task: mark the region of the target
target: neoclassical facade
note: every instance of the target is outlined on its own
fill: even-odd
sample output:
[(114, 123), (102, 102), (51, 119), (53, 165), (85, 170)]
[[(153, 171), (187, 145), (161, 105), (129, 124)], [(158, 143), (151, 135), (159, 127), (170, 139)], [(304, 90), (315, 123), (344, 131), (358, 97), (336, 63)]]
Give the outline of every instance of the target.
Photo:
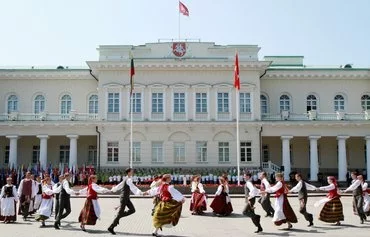
[[(287, 179), (291, 170), (303, 172), (312, 180), (317, 180), (319, 172), (336, 175), (344, 181), (348, 169), (370, 170), (370, 70), (350, 67), (305, 67), (302, 56), (269, 56), (260, 61), (258, 55), (259, 47), (255, 45), (219, 45), (201, 42), (159, 42), (137, 46), (125, 45), (99, 46), (99, 61), (88, 61), (86, 69), (59, 68), (55, 69), (0, 69), (0, 166), (16, 167), (40, 162), (42, 167), (66, 165), (72, 168), (86, 164), (102, 167), (122, 167), (130, 165), (130, 104), (132, 104), (133, 132), (133, 167), (226, 167), (237, 166), (236, 153), (240, 152), (240, 167), (261, 167), (270, 172), (283, 170)], [(233, 82), (234, 59), (236, 50), (239, 55), (241, 86), (238, 102)], [(134, 57), (135, 68), (134, 89), (130, 98), (130, 54)], [(236, 127), (236, 104), (239, 103), (240, 137), (240, 150), (237, 152)]]

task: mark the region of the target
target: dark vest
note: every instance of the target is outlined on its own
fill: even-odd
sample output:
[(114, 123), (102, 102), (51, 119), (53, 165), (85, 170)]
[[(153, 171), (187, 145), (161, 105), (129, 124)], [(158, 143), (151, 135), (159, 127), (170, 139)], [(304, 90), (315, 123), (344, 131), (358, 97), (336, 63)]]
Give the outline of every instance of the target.
[(13, 186), (5, 186), (4, 194), (3, 198), (7, 198), (14, 197), (13, 192)]
[(302, 181), (302, 186), (300, 191), (298, 193), (298, 199), (308, 198), (307, 197), (307, 190), (305, 182), (302, 180), (301, 183)]
[[(63, 189), (63, 185), (60, 193), (60, 197), (63, 198), (70, 198), (70, 194), (68, 194), (64, 188)], [(69, 182), (68, 182), (70, 187), (71, 187), (71, 183)]]
[(40, 184), (38, 184), (38, 190), (37, 195), (41, 195), (42, 193), (42, 185)]
[(362, 196), (363, 190), (362, 189), (362, 185), (361, 184), (354, 190), (353, 191), (353, 196)]
[(125, 201), (129, 200), (131, 191), (130, 192), (130, 188), (128, 184), (127, 186), (127, 180), (126, 178), (123, 182), (123, 186), (121, 190), (120, 199), (121, 202), (125, 202)]
[[(55, 196), (56, 200), (59, 200), (60, 194), (61, 193), (56, 193)], [(62, 184), (59, 183), (58, 182), (56, 186), (58, 187)]]

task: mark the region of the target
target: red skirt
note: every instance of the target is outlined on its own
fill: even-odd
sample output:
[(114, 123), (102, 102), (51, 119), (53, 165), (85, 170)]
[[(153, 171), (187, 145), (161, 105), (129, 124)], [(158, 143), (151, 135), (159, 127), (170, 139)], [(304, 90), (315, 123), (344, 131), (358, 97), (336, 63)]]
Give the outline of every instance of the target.
[(80, 213), (78, 220), (81, 224), (86, 225), (95, 225), (98, 218), (97, 217), (95, 213), (93, 204), (91, 199), (86, 199), (84, 206)]
[(207, 209), (206, 204), (205, 198), (205, 194), (197, 192), (193, 192), (192, 195), (192, 201), (190, 205), (190, 211), (192, 211), (198, 213), (198, 214), (201, 213)]
[(283, 224), (284, 223), (290, 222), (291, 223), (298, 223), (297, 218), (288, 200), (287, 195), (284, 195), (283, 210), (284, 216), (285, 214), (286, 219), (277, 221), (274, 222), (275, 225), (279, 226)]
[(210, 206), (213, 210), (213, 212), (217, 214), (226, 216), (231, 214), (233, 210), (231, 203), (232, 202), (226, 203), (226, 197), (228, 197), (224, 194), (220, 194), (222, 195), (215, 196), (215, 197)]

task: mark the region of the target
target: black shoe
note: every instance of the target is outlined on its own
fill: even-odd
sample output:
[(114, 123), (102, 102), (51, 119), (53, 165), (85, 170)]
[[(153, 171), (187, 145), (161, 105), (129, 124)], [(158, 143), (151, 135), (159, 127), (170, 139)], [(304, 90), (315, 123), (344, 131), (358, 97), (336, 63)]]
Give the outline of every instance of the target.
[(259, 227), (257, 231), (253, 232), (255, 233), (258, 233), (263, 231), (262, 227)]
[(113, 227), (109, 227), (108, 230), (112, 235), (116, 235), (115, 231), (114, 233), (114, 228)]
[(314, 225), (312, 221), (311, 221), (308, 226), (309, 227), (313, 226)]
[(288, 224), (288, 229), (287, 227), (288, 230), (292, 229), (293, 225), (292, 227), (292, 224)]
[(364, 219), (361, 219), (361, 224), (364, 224)]
[(59, 226), (58, 222), (55, 222), (54, 225), (55, 230), (56, 229), (60, 229)]

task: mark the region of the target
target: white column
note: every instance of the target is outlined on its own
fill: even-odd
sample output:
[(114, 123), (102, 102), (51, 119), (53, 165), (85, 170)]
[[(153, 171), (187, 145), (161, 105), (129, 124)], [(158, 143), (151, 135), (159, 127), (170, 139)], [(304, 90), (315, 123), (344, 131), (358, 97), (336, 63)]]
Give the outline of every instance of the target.
[(42, 170), (46, 170), (47, 168), (47, 139), (50, 137), (47, 135), (39, 135), (36, 137), (40, 139), (40, 167)]
[(79, 136), (77, 135), (67, 135), (67, 136), (70, 140), (70, 151), (69, 164), (69, 168), (72, 169), (72, 167), (77, 166), (77, 140)]
[(366, 168), (367, 176), (366, 180), (370, 180), (370, 135), (365, 137), (366, 143)]
[(346, 139), (350, 138), (348, 137), (350, 136), (337, 136), (338, 144), (338, 181), (346, 181), (347, 166), (346, 151)]
[(10, 140), (9, 161), (9, 168), (12, 169), (12, 168), (17, 169), (18, 164), (17, 163), (17, 141), (19, 138), (19, 136), (17, 135), (10, 135), (5, 137)]
[(291, 167), (290, 152), (290, 139), (294, 138), (292, 137), (294, 136), (281, 136), (282, 142), (282, 164), (284, 167), (284, 179), (287, 181), (291, 180), (290, 179), (289, 175), (291, 171)]
[(322, 137), (320, 136), (309, 136), (310, 144), (310, 180), (313, 181), (317, 181), (318, 179), (319, 164), (318, 163), (318, 156), (317, 141)]

